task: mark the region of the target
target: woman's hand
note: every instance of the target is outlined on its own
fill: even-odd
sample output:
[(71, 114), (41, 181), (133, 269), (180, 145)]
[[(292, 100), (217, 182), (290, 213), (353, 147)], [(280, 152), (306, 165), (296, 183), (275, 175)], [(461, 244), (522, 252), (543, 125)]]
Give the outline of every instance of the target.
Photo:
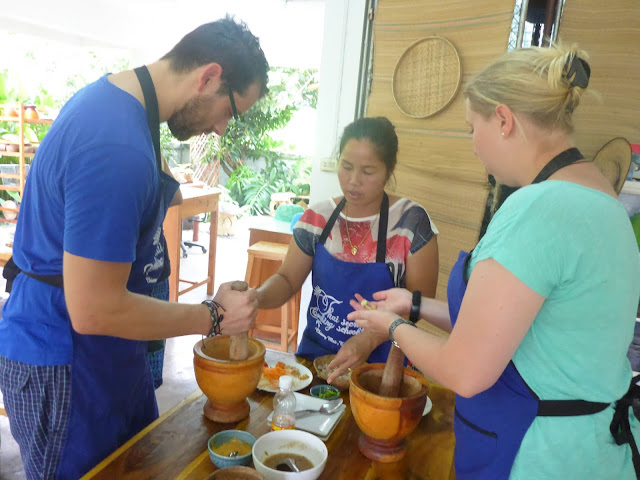
[(327, 383), (331, 384), (334, 379), (345, 374), (366, 361), (377, 344), (371, 335), (364, 332), (362, 332), (348, 339), (339, 350), (333, 360), (327, 367), (331, 373), (327, 379)]
[(350, 321), (355, 321), (358, 326), (365, 329), (365, 332), (369, 332), (378, 337), (388, 337), (388, 331), (392, 322), (398, 318), (398, 314), (394, 313), (395, 312), (380, 309), (370, 310), (361, 309), (350, 313), (347, 317)]
[[(375, 309), (394, 312), (396, 317), (408, 315), (411, 309), (412, 297), (412, 293), (405, 289), (401, 288), (392, 288), (392, 289), (376, 292), (373, 295), (374, 301), (366, 302)], [(356, 311), (360, 311), (366, 308), (361, 304), (364, 299), (361, 295), (357, 294), (355, 296), (357, 300), (351, 300), (350, 304)]]

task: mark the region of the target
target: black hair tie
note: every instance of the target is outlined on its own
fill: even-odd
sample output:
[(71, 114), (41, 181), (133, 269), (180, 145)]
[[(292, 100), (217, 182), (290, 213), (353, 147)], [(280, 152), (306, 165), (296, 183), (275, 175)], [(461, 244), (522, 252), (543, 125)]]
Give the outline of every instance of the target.
[(567, 61), (564, 68), (566, 78), (570, 80), (570, 86), (573, 87), (587, 88), (589, 82), (591, 70), (587, 61), (573, 54)]

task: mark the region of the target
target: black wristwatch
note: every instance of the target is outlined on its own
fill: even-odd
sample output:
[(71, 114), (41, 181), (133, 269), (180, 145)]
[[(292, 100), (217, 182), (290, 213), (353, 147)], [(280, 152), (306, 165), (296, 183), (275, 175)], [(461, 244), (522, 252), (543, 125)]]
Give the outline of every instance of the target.
[(417, 290), (413, 292), (412, 303), (410, 311), (409, 320), (415, 324), (419, 320), (420, 314), (421, 300), (422, 296), (420, 291)]

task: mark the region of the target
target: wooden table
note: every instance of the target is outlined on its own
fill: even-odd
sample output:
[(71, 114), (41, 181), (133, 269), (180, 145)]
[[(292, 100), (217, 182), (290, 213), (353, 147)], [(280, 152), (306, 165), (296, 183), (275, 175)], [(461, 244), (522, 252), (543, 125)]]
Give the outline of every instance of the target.
[[(257, 438), (270, 430), (266, 419), (272, 410), (273, 394), (257, 391), (250, 396), (251, 412), (250, 417), (235, 424), (217, 424), (205, 418), (202, 410), (206, 399), (199, 390), (154, 422), (90, 471), (83, 479), (111, 479), (200, 480), (207, 479), (217, 469), (209, 459), (207, 445), (209, 437), (219, 431), (229, 429), (241, 429), (250, 432)], [(350, 410), (348, 392), (342, 392), (347, 408), (337, 427), (326, 442), (329, 454), (327, 463), (320, 480), (405, 480), (451, 480), (456, 478), (453, 469), (453, 450), (455, 442), (453, 432), (454, 393), (442, 387), (434, 385), (428, 394), (433, 402), (433, 410), (422, 419), (415, 431), (408, 438), (408, 448), (404, 459), (396, 463), (386, 464), (371, 461), (359, 452), (357, 444), (360, 432)], [(310, 362), (297, 359), (313, 370)], [(269, 351), (268, 355), (280, 356), (286, 355)], [(309, 393), (307, 388), (300, 393)], [(315, 378), (312, 385), (319, 382)]]
[[(215, 262), (218, 218), (218, 201), (221, 191), (216, 188), (209, 188), (203, 185), (183, 184), (180, 188), (183, 198), (182, 204), (169, 208), (164, 223), (164, 229), (171, 266), (171, 274), (169, 278), (170, 292), (170, 302), (178, 302), (178, 296), (207, 283), (207, 295), (211, 296), (214, 292)], [(207, 278), (201, 281), (184, 280), (179, 278), (181, 254), (182, 228), (182, 220), (201, 213), (210, 213), (210, 237), (208, 253), (208, 273)], [(190, 284), (187, 288), (180, 290), (179, 285), (180, 281)]]

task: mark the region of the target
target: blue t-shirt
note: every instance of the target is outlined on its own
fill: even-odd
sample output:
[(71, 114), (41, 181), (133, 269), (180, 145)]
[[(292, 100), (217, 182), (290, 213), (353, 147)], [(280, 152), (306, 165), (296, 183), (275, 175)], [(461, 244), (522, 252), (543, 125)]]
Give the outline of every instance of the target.
[[(157, 216), (157, 205), (159, 193), (159, 174), (144, 108), (136, 98), (110, 83), (105, 76), (76, 93), (67, 103), (45, 137), (34, 159), (27, 179), (13, 246), (14, 261), (21, 270), (42, 275), (62, 274), (63, 251), (94, 260), (113, 262), (133, 262), (127, 288), (135, 293), (149, 293), (163, 269), (163, 250)], [(52, 287), (25, 275), (17, 275), (0, 320), (0, 354), (14, 360), (40, 365), (68, 364), (71, 360), (71, 326), (62, 289)]]

